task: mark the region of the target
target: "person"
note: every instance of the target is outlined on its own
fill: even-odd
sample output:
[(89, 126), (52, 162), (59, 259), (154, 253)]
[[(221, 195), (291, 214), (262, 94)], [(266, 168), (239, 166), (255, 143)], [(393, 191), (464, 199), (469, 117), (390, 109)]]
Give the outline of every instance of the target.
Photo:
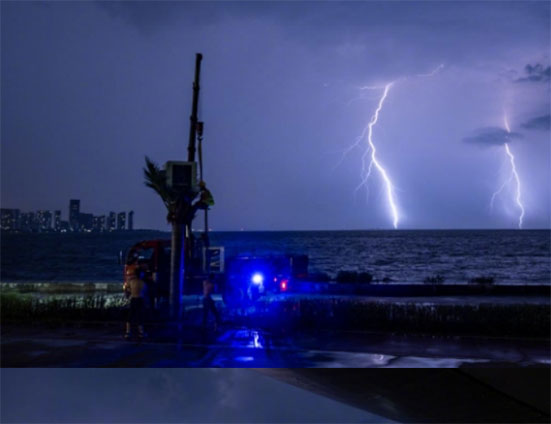
[(199, 183), (200, 195), (198, 202), (198, 208), (203, 209), (207, 209), (215, 204), (213, 196), (211, 192), (207, 189), (205, 181), (200, 181)]
[(215, 323), (214, 330), (216, 331), (221, 324), (221, 318), (219, 313), (211, 296), (214, 290), (214, 276), (211, 272), (208, 277), (203, 280), (203, 327), (206, 328), (208, 320), (208, 315), (210, 310), (212, 312), (215, 318)]
[(126, 324), (125, 339), (129, 339), (131, 336), (132, 325), (137, 325), (138, 331), (138, 336), (141, 338), (145, 337), (144, 326), (145, 304), (146, 284), (142, 276), (142, 270), (138, 267), (127, 271), (127, 279), (124, 287), (125, 293), (130, 299), (130, 308)]
[(214, 199), (212, 193), (208, 190), (204, 181), (199, 181), (199, 199), (192, 206), (191, 213), (193, 217), (198, 209), (207, 210), (215, 204)]

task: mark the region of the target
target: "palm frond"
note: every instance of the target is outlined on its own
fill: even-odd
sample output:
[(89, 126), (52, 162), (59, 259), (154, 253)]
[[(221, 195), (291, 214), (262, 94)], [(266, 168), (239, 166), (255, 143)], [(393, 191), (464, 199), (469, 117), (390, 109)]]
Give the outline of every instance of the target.
[(146, 155), (145, 159), (146, 165), (143, 169), (144, 173), (144, 184), (154, 190), (161, 198), (167, 209), (167, 221), (172, 223), (176, 222), (180, 222), (193, 219), (194, 213), (192, 210), (192, 202), (198, 193), (190, 190), (184, 191), (177, 191), (168, 186), (166, 179), (166, 175), (165, 171), (161, 170), (157, 164), (152, 161)]
[(146, 155), (145, 159), (146, 165), (143, 169), (144, 173), (144, 184), (148, 187), (152, 188), (161, 198), (166, 207), (170, 209), (175, 200), (173, 194), (168, 186), (167, 187), (166, 181), (165, 172), (159, 168), (157, 164), (152, 161)]

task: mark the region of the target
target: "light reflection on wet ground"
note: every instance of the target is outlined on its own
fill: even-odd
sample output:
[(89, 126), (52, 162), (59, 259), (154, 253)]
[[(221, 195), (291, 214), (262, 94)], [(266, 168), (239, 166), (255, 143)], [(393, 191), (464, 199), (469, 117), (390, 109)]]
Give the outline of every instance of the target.
[(52, 366), (101, 367), (230, 367), (370, 367), (427, 368), (434, 367), (489, 366), (496, 364), (515, 366), (550, 366), (549, 342), (540, 340), (518, 340), (471, 338), (441, 338), (414, 336), (397, 336), (365, 333), (341, 334), (333, 332), (303, 333), (283, 336), (266, 333), (259, 329), (241, 328), (228, 328), (217, 333), (188, 329), (179, 334), (163, 329), (151, 329), (150, 336), (146, 341), (125, 342), (118, 333), (119, 329), (105, 326), (71, 331), (55, 329), (23, 328), (8, 326), (2, 329), (2, 366), (44, 367)]

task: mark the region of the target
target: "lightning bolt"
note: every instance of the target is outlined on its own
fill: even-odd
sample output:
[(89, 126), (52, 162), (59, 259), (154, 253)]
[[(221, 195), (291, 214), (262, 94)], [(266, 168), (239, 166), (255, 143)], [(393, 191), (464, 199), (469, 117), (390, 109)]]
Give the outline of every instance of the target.
[[(496, 196), (500, 194), (506, 186), (508, 186), (511, 182), (515, 181), (515, 201), (520, 211), (518, 222), (518, 228), (521, 229), (523, 224), (524, 214), (525, 216), (525, 210), (521, 200), (521, 185), (519, 176), (516, 168), (515, 161), (515, 157), (511, 151), (508, 143), (505, 143), (504, 146), (505, 152), (509, 160), (511, 168), (511, 173), (508, 179), (502, 184), (498, 190), (493, 193), (490, 203), (490, 207), (493, 208), (493, 206)], [(512, 132), (506, 114), (504, 114), (504, 126), (508, 134)]]
[(441, 71), (444, 67), (445, 66), (444, 64), (440, 64), (432, 71), (428, 73), (424, 74), (417, 74), (418, 77), (431, 77), (435, 75)]
[(392, 217), (393, 227), (397, 229), (399, 221), (398, 208), (397, 210), (394, 188), (386, 170), (378, 160), (376, 154), (376, 148), (373, 142), (373, 128), (377, 122), (385, 101), (394, 82), (385, 85), (382, 96), (380, 98), (376, 109), (370, 120), (355, 144), (350, 147), (352, 148), (359, 144), (361, 141), (366, 139), (368, 145), (362, 156), (362, 178), (361, 182), (356, 189), (356, 191), (366, 184), (372, 172), (373, 166), (377, 169), (384, 182), (387, 200)]
[[(400, 220), (394, 186), (387, 171), (377, 158), (377, 152), (376, 147), (373, 141), (373, 130), (378, 121), (380, 113), (391, 88), (397, 83), (409, 79), (404, 77), (381, 86), (367, 86), (357, 87), (361, 90), (383, 90), (382, 94), (379, 100), (375, 111), (360, 135), (356, 138), (355, 142), (343, 151), (342, 155), (335, 168), (339, 166), (347, 155), (355, 148), (365, 144), (366, 146), (361, 158), (362, 162), (361, 177), (361, 183), (356, 187), (355, 192), (364, 186), (367, 187), (367, 182), (372, 173), (373, 167), (377, 170), (383, 181), (385, 189), (388, 206), (391, 216), (394, 229), (397, 229)], [(428, 73), (414, 75), (417, 77), (432, 77), (438, 73), (444, 68), (444, 64), (440, 64), (435, 69)], [(355, 100), (362, 99), (363, 95), (351, 100), (349, 104)]]

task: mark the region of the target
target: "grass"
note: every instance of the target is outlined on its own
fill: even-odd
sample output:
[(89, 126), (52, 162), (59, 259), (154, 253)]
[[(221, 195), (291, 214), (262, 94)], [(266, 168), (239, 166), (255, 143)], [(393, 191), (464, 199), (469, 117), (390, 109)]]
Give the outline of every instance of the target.
[(75, 320), (123, 320), (126, 314), (125, 309), (127, 302), (122, 296), (72, 296), (58, 297), (54, 296), (42, 297), (33, 296), (28, 294), (3, 290), (0, 297), (0, 309), (2, 322), (62, 321)]
[[(310, 299), (306, 298), (260, 303), (258, 309), (247, 319), (251, 325), (269, 328), (308, 329), (329, 329), (449, 335), (477, 335), (511, 337), (531, 337), (550, 338), (550, 305), (526, 304), (515, 304), (437, 305), (418, 303), (397, 303), (368, 301), (359, 299), (343, 299), (328, 297), (323, 299)], [(127, 300), (122, 296), (91, 296), (39, 297), (14, 292), (2, 291), (0, 298), (1, 321), (7, 323), (59, 323), (97, 321), (125, 321), (127, 314)]]
[[(87, 293), (94, 293), (100, 290), (111, 293), (120, 293), (122, 289), (122, 283), (109, 281), (107, 282), (74, 282), (70, 281), (62, 282), (40, 281), (22, 281), (18, 282), (4, 282), (0, 283), (1, 290), (9, 292), (32, 293), (64, 294)], [(99, 287), (104, 287), (101, 289), (97, 288)]]
[(450, 335), (479, 335), (513, 337), (536, 337), (549, 338), (550, 326), (550, 310), (548, 305), (511, 304), (447, 305), (435, 305), (415, 303), (398, 303), (359, 301), (358, 300), (330, 298), (326, 299), (301, 299), (295, 302), (279, 302), (268, 305), (264, 313), (267, 320), (272, 319), (272, 325), (277, 326), (283, 324), (296, 328), (313, 329), (317, 328), (365, 331), (386, 331), (390, 332)]

